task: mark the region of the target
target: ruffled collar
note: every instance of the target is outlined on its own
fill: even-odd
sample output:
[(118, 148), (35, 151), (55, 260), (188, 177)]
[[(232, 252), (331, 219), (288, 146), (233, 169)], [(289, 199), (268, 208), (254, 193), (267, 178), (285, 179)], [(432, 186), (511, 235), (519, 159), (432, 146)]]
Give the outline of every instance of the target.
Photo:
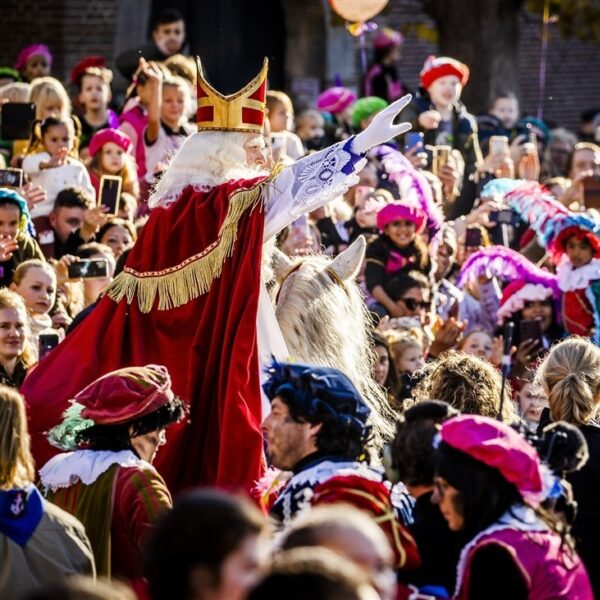
[(116, 464), (122, 467), (136, 467), (154, 470), (152, 465), (136, 456), (131, 450), (116, 451), (101, 451), (85, 449), (67, 453), (58, 454), (47, 462), (39, 471), (41, 484), (44, 488), (45, 492), (72, 486), (79, 482), (89, 486), (112, 466)]
[(563, 256), (557, 268), (557, 279), (559, 287), (563, 292), (581, 289), (585, 289), (589, 286), (591, 282), (600, 279), (600, 259), (592, 259), (590, 263), (574, 269), (571, 263), (567, 257)]

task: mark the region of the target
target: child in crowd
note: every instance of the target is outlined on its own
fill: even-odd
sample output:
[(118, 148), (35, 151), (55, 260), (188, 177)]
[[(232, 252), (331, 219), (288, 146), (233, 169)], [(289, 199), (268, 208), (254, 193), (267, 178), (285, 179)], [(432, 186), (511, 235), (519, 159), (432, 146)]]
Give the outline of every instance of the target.
[(266, 103), (267, 107), (272, 139), (272, 150), (274, 155), (274, 159), (286, 156), (293, 160), (301, 158), (304, 154), (304, 150), (300, 138), (293, 132), (294, 120), (294, 110), (291, 100), (288, 95), (283, 92), (275, 90), (268, 90), (266, 96)]
[(374, 61), (370, 66), (364, 80), (364, 96), (376, 96), (392, 102), (407, 93), (407, 87), (399, 76), (398, 65), (401, 55), (401, 47), (404, 41), (402, 34), (389, 28), (383, 28), (378, 31), (373, 40), (374, 52)]
[(494, 341), (491, 335), (487, 332), (481, 329), (473, 329), (462, 338), (458, 345), (458, 349), (465, 353), (481, 357), (494, 364), (495, 352)]
[(365, 276), (367, 289), (378, 303), (382, 304), (386, 311), (394, 315), (397, 307), (395, 303), (384, 290), (384, 283), (400, 272), (417, 271), (428, 275), (430, 268), (430, 261), (427, 247), (419, 235), (424, 229), (426, 224), (426, 216), (415, 203), (403, 202), (396, 202), (386, 205), (377, 212), (377, 226), (381, 233), (379, 237), (368, 244), (366, 252), (366, 265)]
[(19, 389), (24, 380), (28, 369), (35, 361), (36, 355), (29, 339), (27, 312), (22, 299), (18, 294), (3, 287), (0, 291), (0, 384)]
[(36, 104), (36, 119), (42, 121), (50, 117), (66, 120), (70, 118), (72, 109), (69, 97), (63, 85), (57, 79), (50, 77), (42, 77), (33, 81), (31, 85), (31, 91), (30, 102)]
[(146, 171), (146, 165), (144, 139), (144, 132), (148, 124), (148, 107), (150, 104), (153, 93), (153, 87), (144, 71), (148, 66), (144, 59), (140, 59), (140, 65), (137, 73), (134, 78), (132, 93), (134, 97), (126, 104), (124, 109), (119, 118), (120, 123), (119, 127), (130, 139), (134, 149), (133, 154), (136, 160), (138, 179), (143, 182)]
[(388, 106), (388, 102), (379, 97), (371, 96), (372, 97), (359, 98), (354, 104), (352, 108), (352, 125), (355, 132), (359, 132), (365, 129), (370, 123), (376, 114), (378, 113)]
[(131, 247), (137, 238), (137, 233), (132, 223), (116, 217), (109, 217), (106, 223), (101, 227), (95, 237), (99, 243), (110, 247), (116, 260), (122, 254), (124, 250)]
[(322, 115), (317, 110), (306, 110), (299, 114), (296, 120), (296, 133), (301, 140), (306, 151), (313, 151), (322, 149), (324, 147), (325, 135), (325, 121)]
[(543, 388), (540, 383), (536, 380), (534, 371), (528, 371), (522, 379), (523, 383), (521, 389), (516, 394), (516, 398), (520, 415), (527, 426), (533, 431), (537, 431), (540, 419), (543, 409), (549, 407), (548, 400)]
[(113, 77), (112, 71), (106, 67), (103, 57), (93, 56), (80, 61), (73, 69), (71, 73), (71, 82), (77, 87), (77, 98), (82, 110), (81, 119), (80, 154), (85, 158), (81, 152), (88, 147), (92, 137), (97, 131), (108, 128), (115, 129), (120, 125), (116, 113), (108, 108), (111, 97), (110, 85)]
[(355, 93), (348, 89), (340, 86), (335, 86), (326, 90), (319, 95), (316, 102), (316, 109), (324, 114), (327, 122), (325, 128), (326, 141), (325, 146), (327, 146), (347, 138), (352, 134), (352, 107), (357, 97)]
[(103, 129), (94, 134), (89, 145), (89, 154), (92, 160), (88, 168), (91, 181), (98, 198), (100, 187), (100, 183), (102, 175), (120, 176), (122, 181), (122, 191), (132, 195), (136, 198), (139, 197), (139, 187), (134, 159), (131, 153), (132, 149), (131, 141), (125, 133), (117, 129)]
[(446, 145), (460, 151), (465, 163), (465, 178), (470, 177), (477, 165), (482, 162), (482, 158), (477, 135), (477, 122), (460, 101), (462, 90), (469, 77), (469, 67), (453, 58), (429, 56), (425, 62), (420, 74), (421, 88), (403, 114), (403, 118), (413, 122), (413, 129), (425, 132), (424, 143), (433, 146)]
[(488, 114), (482, 115), (477, 118), (479, 141), (485, 154), (488, 154), (488, 144), (490, 136), (505, 136), (510, 140), (514, 135), (514, 128), (520, 116), (519, 102), (514, 92), (506, 91), (496, 95), (490, 104)]
[(33, 236), (34, 232), (31, 221), (26, 200), (15, 191), (7, 188), (0, 188), (0, 288), (10, 285), (14, 271), (20, 263), (30, 259), (43, 259), (42, 252)]
[(37, 78), (49, 76), (53, 60), (52, 54), (47, 46), (43, 44), (34, 44), (24, 48), (20, 51), (16, 61), (15, 66), (24, 81), (30, 82)]
[(413, 377), (414, 373), (425, 365), (423, 335), (421, 330), (411, 329), (407, 331), (398, 332), (393, 330), (386, 332), (391, 349), (394, 363), (400, 381), (398, 396), (400, 401), (411, 397), (411, 391), (415, 384)]
[(18, 71), (12, 67), (6, 66), (0, 66), (0, 88), (8, 84), (22, 81), (21, 80), (21, 77)]
[[(23, 162), (23, 169), (34, 184), (39, 185), (46, 191), (46, 199), (36, 204), (32, 209), (32, 219), (47, 218), (52, 210), (57, 194), (66, 187), (79, 186), (85, 189), (95, 198), (95, 192), (85, 166), (77, 159), (77, 146), (78, 136), (75, 120), (50, 117), (34, 126), (32, 138), (28, 153)], [(41, 223), (36, 226), (40, 243), (44, 244), (43, 233), (49, 229), (48, 224)]]
[(145, 181), (149, 184), (153, 183), (157, 174), (164, 170), (170, 158), (181, 146), (192, 130), (187, 121), (188, 108), (190, 104), (189, 86), (183, 79), (176, 77), (165, 79), (161, 70), (154, 65), (148, 65), (144, 72), (149, 78), (152, 91), (150, 103), (148, 109), (148, 125), (144, 134), (144, 139), (146, 162), (146, 170)]
[(57, 284), (55, 271), (46, 261), (33, 259), (21, 263), (14, 272), (11, 288), (23, 298), (29, 317), (29, 326), (34, 346), (37, 347), (38, 336), (45, 330), (52, 328), (52, 320), (49, 314), (55, 304)]

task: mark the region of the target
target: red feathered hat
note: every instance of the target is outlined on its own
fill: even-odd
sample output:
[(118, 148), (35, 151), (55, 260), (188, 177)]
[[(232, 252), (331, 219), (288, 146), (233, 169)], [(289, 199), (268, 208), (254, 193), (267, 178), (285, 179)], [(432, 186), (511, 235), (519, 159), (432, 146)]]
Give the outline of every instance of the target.
[(387, 536), (396, 558), (396, 567), (408, 570), (420, 567), (421, 560), (415, 540), (401, 523), (396, 515), (392, 504), (389, 490), (383, 482), (373, 481), (358, 475), (349, 475), (333, 477), (316, 486), (311, 501), (311, 505), (342, 503), (350, 504), (359, 509), (371, 513), (375, 521), (381, 528)]

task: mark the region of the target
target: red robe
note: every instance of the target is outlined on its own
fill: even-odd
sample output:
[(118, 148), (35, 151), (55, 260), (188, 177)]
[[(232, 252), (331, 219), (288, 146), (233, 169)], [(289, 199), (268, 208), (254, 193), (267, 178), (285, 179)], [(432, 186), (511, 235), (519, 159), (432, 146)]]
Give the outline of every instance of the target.
[[(127, 261), (125, 273), (115, 280), (108, 295), (118, 295), (119, 280), (150, 281), (139, 274), (155, 272), (156, 280), (173, 282), (161, 292), (163, 302), (180, 305), (165, 310), (144, 286), (129, 289), (131, 304), (126, 296), (116, 302), (110, 297), (104, 297), (88, 318), (33, 370), (21, 388), (27, 402), (35, 461), (41, 466), (58, 451), (46, 442), (44, 433), (59, 422), (70, 398), (99, 376), (121, 367), (153, 363), (165, 365), (171, 375), (174, 392), (189, 404), (189, 423), (172, 426), (167, 433), (167, 444), (159, 453), (155, 464), (172, 491), (199, 485), (212, 485), (227, 489), (240, 488), (251, 490), (263, 471), (259, 369), (256, 325), (260, 284), (260, 269), (264, 220), (258, 179), (226, 183), (207, 192), (197, 192), (188, 186), (177, 201), (167, 208), (154, 209)], [(256, 199), (233, 218), (238, 227), (220, 229), (224, 222), (231, 223), (231, 216), (232, 194), (252, 187)], [(195, 267), (215, 255), (220, 274)], [(233, 236), (235, 242), (229, 250), (225, 242)], [(233, 196), (236, 200), (245, 196), (243, 192)]]

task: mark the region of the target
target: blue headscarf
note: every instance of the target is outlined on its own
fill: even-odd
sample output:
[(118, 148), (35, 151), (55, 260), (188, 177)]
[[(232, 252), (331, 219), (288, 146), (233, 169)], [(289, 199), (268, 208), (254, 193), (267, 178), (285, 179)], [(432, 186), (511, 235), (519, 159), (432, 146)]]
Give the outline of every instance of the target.
[(35, 237), (35, 229), (33, 225), (26, 200), (16, 192), (13, 190), (8, 188), (0, 187), (0, 200), (9, 200), (19, 207), (21, 215), (19, 226), (19, 232), (28, 233), (31, 237)]
[(362, 439), (366, 439), (371, 430), (367, 422), (371, 410), (348, 377), (340, 371), (334, 368), (296, 363), (280, 363), (274, 360), (266, 371), (269, 377), (262, 389), (270, 400), (278, 396), (283, 396), (293, 407), (295, 413), (308, 420), (324, 415), (332, 417), (343, 430), (359, 434)]

